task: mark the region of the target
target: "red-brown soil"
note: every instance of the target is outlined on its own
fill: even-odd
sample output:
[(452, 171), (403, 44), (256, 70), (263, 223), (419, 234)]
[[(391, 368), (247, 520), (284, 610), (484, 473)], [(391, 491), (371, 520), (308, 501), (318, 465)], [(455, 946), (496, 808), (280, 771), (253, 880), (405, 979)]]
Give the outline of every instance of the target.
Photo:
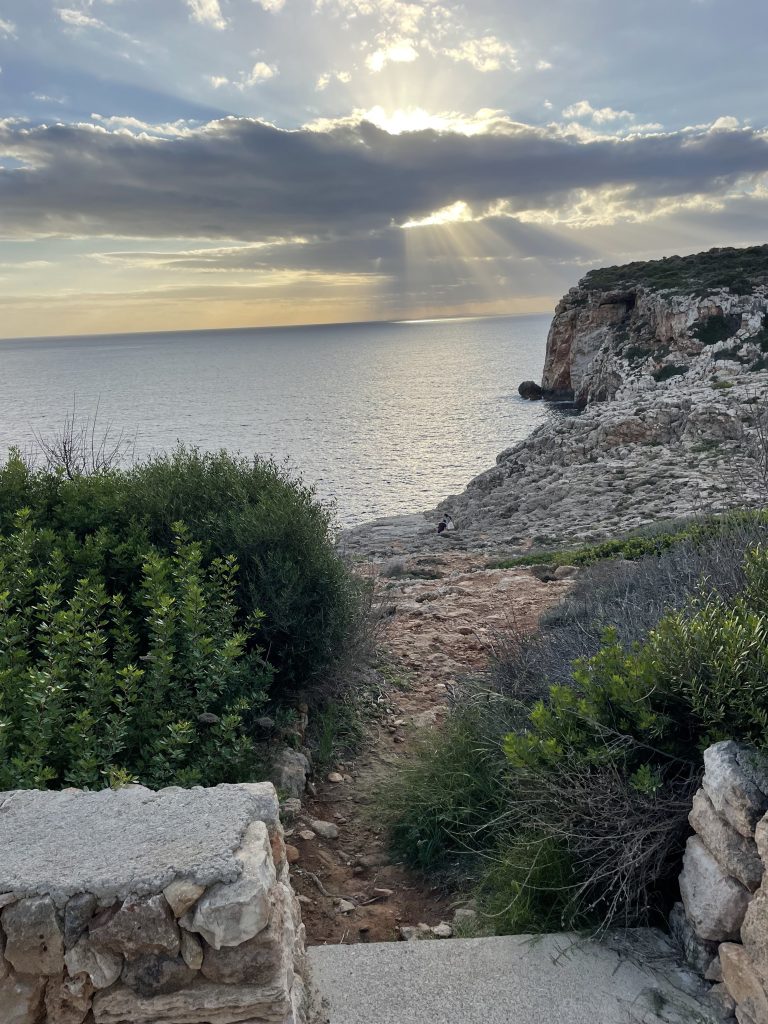
[[(542, 613), (559, 601), (570, 587), (569, 580), (540, 581), (527, 569), (487, 569), (484, 555), (450, 551), (441, 555), (411, 556), (383, 566), (393, 577), (379, 574), (377, 582), (384, 613), (379, 639), (378, 662), (384, 665), (387, 680), (378, 715), (368, 722), (362, 747), (352, 761), (336, 766), (344, 781), (316, 780), (316, 794), (306, 799), (300, 820), (287, 832), (286, 841), (298, 849), (300, 855), (292, 870), (293, 884), (300, 895), (309, 944), (397, 940), (400, 925), (435, 924), (452, 917), (451, 897), (422, 876), (388, 858), (385, 832), (376, 815), (376, 794), (407, 760), (421, 730), (438, 728), (447, 708), (448, 688), (461, 677), (486, 667), (491, 651), (513, 622), (517, 630), (533, 629)], [(338, 825), (338, 839), (302, 838), (311, 818)], [(355, 909), (345, 912), (338, 907), (340, 898), (355, 904)], [(391, 890), (391, 895), (374, 893), (374, 889)], [(368, 866), (358, 863), (362, 857), (371, 859)]]

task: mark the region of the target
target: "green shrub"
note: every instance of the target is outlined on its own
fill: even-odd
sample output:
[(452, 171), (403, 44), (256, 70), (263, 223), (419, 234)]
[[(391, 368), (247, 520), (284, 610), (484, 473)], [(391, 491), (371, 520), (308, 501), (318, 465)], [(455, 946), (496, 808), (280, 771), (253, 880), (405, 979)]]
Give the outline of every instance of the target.
[(596, 269), (589, 272), (583, 281), (585, 288), (601, 290), (630, 289), (640, 286), (652, 289), (699, 293), (703, 298), (723, 287), (739, 294), (750, 294), (756, 284), (764, 284), (768, 279), (768, 245), (741, 248), (718, 248), (686, 256), (673, 256), (651, 261), (638, 261), (624, 265)]
[(108, 469), (69, 477), (63, 470), (32, 470), (15, 454), (0, 470), (0, 535), (8, 534), (18, 509), (30, 507), (33, 523), (50, 531), (63, 556), (69, 582), (88, 571), (101, 573), (107, 586), (128, 593), (141, 585), (142, 568), (149, 551), (172, 552), (175, 522), (183, 522), (192, 540), (200, 544), (204, 565), (233, 555), (238, 565), (236, 600), (242, 618), (261, 612), (249, 643), (265, 647), (277, 689), (304, 685), (321, 675), (344, 650), (358, 625), (360, 588), (335, 551), (331, 530), (331, 510), (317, 502), (314, 492), (272, 462), (182, 448), (126, 470)]
[[(751, 511), (731, 511), (725, 515), (713, 516), (648, 527), (627, 536), (569, 550), (543, 551), (488, 563), (489, 568), (513, 568), (539, 564), (588, 566), (607, 559), (618, 558), (633, 561), (649, 556), (660, 555), (675, 545), (690, 542), (707, 544), (731, 532), (742, 523), (768, 523), (768, 517), (763, 513)], [(734, 386), (725, 382), (716, 382), (722, 386)]]
[(444, 868), (455, 856), (470, 854), (491, 846), (508, 809), (504, 777), (510, 773), (503, 754), (503, 730), (487, 727), (488, 719), (509, 723), (507, 718), (498, 719), (498, 699), (492, 694), (478, 694), (463, 707), (456, 708), (439, 733), (425, 738), (411, 764), (402, 769), (382, 797), (382, 810), (391, 825), (391, 844), (394, 852), (413, 866), (423, 869)]
[[(171, 537), (171, 554), (146, 548), (135, 587), (123, 590), (99, 571), (108, 535), (97, 533), (80, 542), (66, 534), (66, 553), (52, 530), (35, 526), (30, 510), (21, 510), (0, 540), (0, 789), (72, 786), (94, 788), (137, 780), (149, 786), (213, 784), (253, 777), (257, 753), (248, 729), (251, 718), (265, 698), (270, 674), (257, 648), (246, 653), (247, 640), (259, 622), (258, 613), (243, 621), (235, 603), (238, 567), (232, 556), (203, 564), (201, 548), (178, 523)], [(73, 564), (85, 566), (82, 576), (73, 570)]]
[(701, 753), (709, 743), (728, 737), (768, 749), (768, 554), (764, 545), (765, 513), (743, 513), (686, 525), (683, 537), (634, 563), (601, 561), (586, 570), (565, 605), (545, 620), (539, 637), (510, 637), (506, 649), (499, 644), (498, 693), (465, 687), (458, 695), (444, 732), (427, 743), (391, 798), (395, 849), (412, 864), (429, 867), (447, 865), (461, 855), (473, 855), (480, 903), (495, 931), (648, 923), (668, 905), (689, 828), (687, 814), (702, 771)]
[(477, 889), (478, 908), (483, 922), (499, 934), (535, 933), (560, 931), (564, 928), (580, 927), (591, 923), (588, 916), (574, 917), (571, 907), (573, 892), (573, 873), (570, 856), (565, 846), (550, 837), (532, 832), (506, 838), (500, 847), (489, 854), (480, 874)]
[(682, 365), (667, 364), (652, 373), (653, 379), (659, 383), (669, 380), (676, 376), (684, 375), (688, 372), (689, 367)]
[(733, 315), (713, 314), (702, 321), (698, 321), (693, 325), (692, 334), (705, 345), (713, 345), (732, 337), (741, 325), (741, 315)]

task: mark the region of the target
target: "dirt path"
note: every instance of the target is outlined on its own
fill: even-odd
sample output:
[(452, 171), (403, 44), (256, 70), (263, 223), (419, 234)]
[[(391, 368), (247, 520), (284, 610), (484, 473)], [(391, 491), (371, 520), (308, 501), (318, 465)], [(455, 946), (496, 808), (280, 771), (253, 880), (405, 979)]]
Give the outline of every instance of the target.
[[(421, 730), (438, 728), (447, 710), (448, 688), (461, 677), (486, 665), (489, 651), (512, 621), (520, 629), (532, 629), (544, 611), (559, 601), (571, 585), (568, 580), (539, 581), (528, 569), (486, 569), (487, 555), (451, 552), (439, 555), (411, 556), (378, 566), (378, 583), (386, 612), (379, 647), (388, 680), (378, 720), (370, 724), (359, 754), (352, 762), (336, 765), (337, 772), (317, 781), (316, 794), (306, 800), (302, 814), (285, 838), (299, 853), (292, 871), (294, 885), (300, 895), (309, 944), (397, 940), (400, 925), (437, 924), (453, 915), (448, 897), (419, 875), (388, 858), (384, 831), (375, 815), (375, 794), (407, 759)], [(322, 838), (309, 823), (317, 818), (337, 827), (338, 838)]]

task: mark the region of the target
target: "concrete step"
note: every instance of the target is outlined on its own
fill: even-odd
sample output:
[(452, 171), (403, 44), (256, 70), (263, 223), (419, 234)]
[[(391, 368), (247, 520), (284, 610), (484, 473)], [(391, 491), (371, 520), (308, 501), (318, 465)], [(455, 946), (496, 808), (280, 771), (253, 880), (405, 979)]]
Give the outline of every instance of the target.
[(420, 941), (313, 947), (308, 951), (314, 1000), (312, 1024), (715, 1024), (724, 1018), (706, 994), (710, 987), (681, 965), (661, 931), (639, 929), (610, 936), (600, 943), (569, 934)]

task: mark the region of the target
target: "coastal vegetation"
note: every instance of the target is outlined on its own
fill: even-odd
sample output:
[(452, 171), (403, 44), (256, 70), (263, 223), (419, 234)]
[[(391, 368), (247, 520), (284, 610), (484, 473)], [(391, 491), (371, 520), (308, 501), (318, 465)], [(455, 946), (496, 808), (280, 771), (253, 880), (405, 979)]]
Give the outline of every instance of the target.
[(612, 557), (591, 558), (566, 602), (546, 616), (537, 635), (511, 635), (500, 645), (491, 676), (458, 687), (445, 729), (427, 739), (388, 797), (394, 850), (414, 866), (471, 878), (488, 931), (515, 932), (646, 923), (664, 911), (679, 868), (691, 799), (701, 774), (701, 752), (710, 743), (726, 737), (768, 747), (768, 715), (766, 639), (768, 632), (768, 554), (764, 513), (741, 513), (695, 524), (648, 542), (658, 546), (628, 561), (618, 542)]
[(585, 288), (604, 291), (643, 287), (659, 290), (692, 293), (705, 296), (720, 288), (728, 288), (736, 294), (750, 294), (756, 285), (768, 283), (768, 244), (741, 248), (716, 248), (689, 256), (671, 256), (658, 260), (633, 262), (625, 265), (600, 268), (589, 272), (585, 279)]
[(73, 785), (92, 787), (137, 778), (152, 786), (205, 784), (253, 778), (258, 760), (256, 718), (266, 702), (287, 702), (324, 680), (355, 637), (360, 615), (361, 588), (334, 550), (331, 510), (317, 501), (312, 490), (271, 462), (181, 448), (127, 468), (60, 461), (39, 468), (12, 451), (0, 475), (0, 788)]

